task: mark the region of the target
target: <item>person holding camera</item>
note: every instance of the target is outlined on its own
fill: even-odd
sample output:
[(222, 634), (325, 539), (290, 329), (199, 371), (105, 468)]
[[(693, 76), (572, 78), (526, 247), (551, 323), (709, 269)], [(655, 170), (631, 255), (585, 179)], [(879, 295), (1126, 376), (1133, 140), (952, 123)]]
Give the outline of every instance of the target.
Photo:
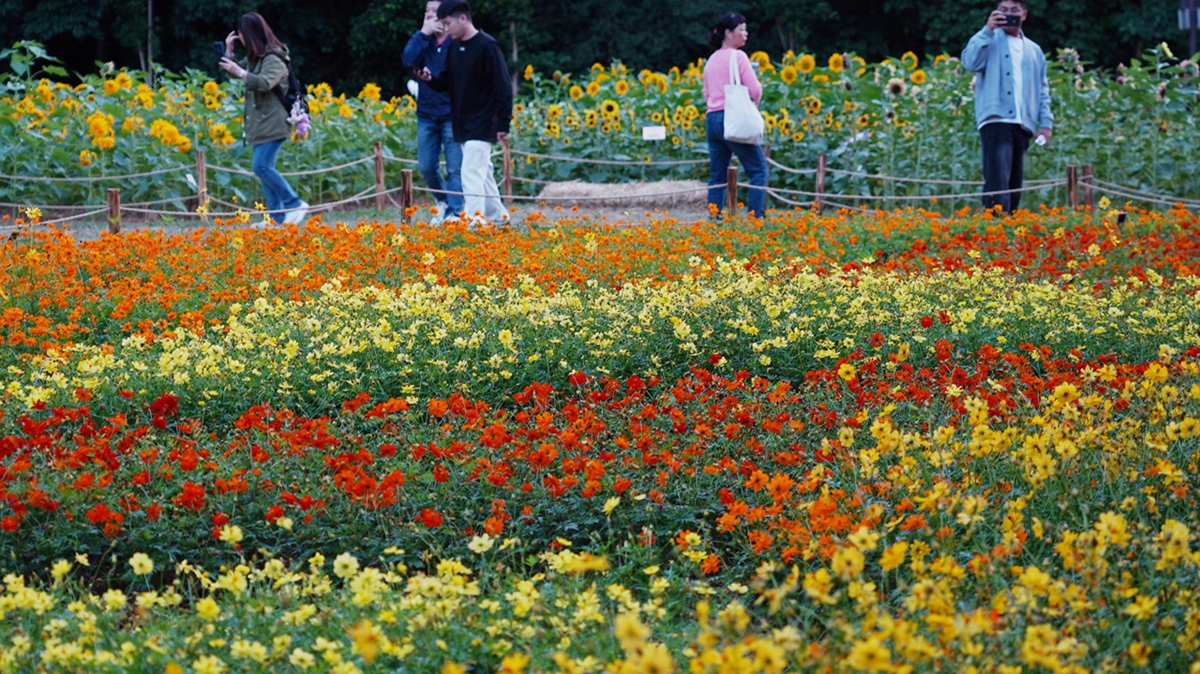
[(747, 43), (748, 35), (745, 16), (735, 13), (727, 13), (720, 17), (715, 27), (710, 31), (709, 45), (714, 51), (706, 63), (703, 72), (703, 92), (706, 105), (706, 134), (710, 160), (710, 175), (708, 197), (709, 207), (719, 213), (724, 199), (727, 168), (735, 154), (746, 171), (751, 188), (747, 192), (747, 207), (750, 217), (764, 217), (768, 171), (765, 154), (759, 145), (731, 140), (725, 137), (726, 86), (734, 83), (733, 74), (745, 86), (754, 105), (761, 101), (762, 88), (749, 57), (741, 48)]
[[(434, 90), (427, 82), (418, 77), (417, 108), (417, 147), (418, 169), (428, 187), (435, 192), (438, 210), (429, 224), (441, 224), (445, 218), (455, 218), (464, 209), (461, 179), (462, 146), (454, 139), (449, 97), (447, 93)], [(434, 76), (440, 74), (444, 68), (450, 37), (446, 34), (445, 25), (436, 16), (442, 0), (430, 0), (426, 4), (422, 28), (412, 36), (403, 50), (402, 59), (406, 67), (415, 72), (427, 67)], [(444, 152), (446, 160), (446, 174), (444, 178), (439, 167), (439, 158)]]
[(971, 38), (960, 57), (964, 66), (978, 75), (974, 86), (977, 128), (981, 137), (985, 195), (982, 200), (984, 208), (1002, 207), (1010, 215), (1019, 205), (1023, 181), (1024, 159), (1031, 139), (1036, 137), (1036, 144), (1043, 147), (1051, 140), (1053, 123), (1046, 60), (1042, 49), (1023, 34), (1022, 27), (1028, 15), (1026, 0), (1000, 0), (995, 11), (990, 14), (984, 27)]
[[(310, 205), (301, 199), (275, 167), (277, 156), (284, 142), (291, 134), (289, 115), (281, 99), (281, 94), (286, 94), (289, 83), (290, 60), (287, 47), (277, 38), (263, 17), (255, 11), (240, 16), (237, 29), (225, 38), (225, 54), (219, 61), (219, 67), (233, 77), (244, 81), (246, 85), (243, 124), (245, 142), (253, 148), (252, 169), (261, 182), (267, 203), (269, 220), (286, 224), (304, 223)], [(246, 57), (240, 61), (233, 61), (235, 41), (242, 44)]]
[(444, 71), (435, 76), (427, 66), (413, 73), (437, 91), (448, 92), (454, 140), (462, 144), (461, 178), (464, 195), (464, 210), (467, 218), (477, 225), (487, 222), (508, 223), (509, 214), (501, 202), (491, 159), (492, 144), (507, 137), (511, 125), (514, 92), (503, 52), (492, 36), (474, 27), (470, 4), (465, 0), (443, 0), (437, 10), (437, 18), (443, 22), (451, 40), (448, 46)]

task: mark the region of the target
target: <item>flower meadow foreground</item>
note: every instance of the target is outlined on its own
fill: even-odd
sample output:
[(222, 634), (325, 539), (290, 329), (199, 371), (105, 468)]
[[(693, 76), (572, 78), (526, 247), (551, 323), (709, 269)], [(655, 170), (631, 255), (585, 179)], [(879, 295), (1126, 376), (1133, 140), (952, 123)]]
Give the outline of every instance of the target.
[(490, 233), (362, 221), (258, 232), (218, 228), (182, 235), (134, 233), (81, 243), (60, 229), (22, 237), (1, 248), (3, 373), (0, 377), (0, 666), (9, 671), (229, 672), (233, 671), (626, 672), (1200, 672), (1200, 519), (1195, 500), (1200, 422), (1200, 322), (1196, 216), (1186, 211), (1077, 214), (1051, 209), (1014, 218), (907, 211), (865, 217), (777, 211), (761, 221), (605, 223), (567, 212), (530, 215), (524, 227)]

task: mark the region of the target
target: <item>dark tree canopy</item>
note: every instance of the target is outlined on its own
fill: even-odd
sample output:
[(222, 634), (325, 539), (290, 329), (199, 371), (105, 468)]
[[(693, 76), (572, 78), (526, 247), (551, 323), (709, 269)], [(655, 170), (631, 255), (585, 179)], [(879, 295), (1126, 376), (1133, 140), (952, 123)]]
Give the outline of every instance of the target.
[[(787, 50), (824, 55), (851, 50), (871, 60), (912, 50), (918, 54), (957, 53), (995, 5), (991, 0), (694, 0), (684, 2), (585, 0), (476, 0), (476, 23), (496, 37), (510, 57), (516, 44), (515, 71), (531, 63), (541, 71), (581, 72), (593, 63), (619, 59), (631, 68), (663, 70), (706, 55), (705, 40), (709, 25), (724, 11), (740, 11), (748, 17), (751, 50), (763, 50), (777, 58)], [(356, 91), (364, 82), (375, 81), (389, 94), (400, 93), (406, 76), (397, 59), (405, 41), (418, 27), (425, 0), (205, 0), (201, 2), (153, 0), (153, 60), (172, 70), (199, 68), (215, 72), (208, 43), (224, 38), (241, 12), (259, 10), (291, 48), (304, 82), (328, 81), (338, 90)], [(41, 41), (74, 72), (94, 71), (96, 61), (137, 68), (142, 66), (147, 35), (147, 0), (0, 0), (0, 46), (26, 38)], [(1089, 62), (1112, 67), (1138, 56), (1144, 49), (1165, 40), (1182, 56), (1187, 36), (1176, 27), (1177, 0), (1031, 0), (1027, 34), (1050, 52), (1059, 47), (1075, 47)]]

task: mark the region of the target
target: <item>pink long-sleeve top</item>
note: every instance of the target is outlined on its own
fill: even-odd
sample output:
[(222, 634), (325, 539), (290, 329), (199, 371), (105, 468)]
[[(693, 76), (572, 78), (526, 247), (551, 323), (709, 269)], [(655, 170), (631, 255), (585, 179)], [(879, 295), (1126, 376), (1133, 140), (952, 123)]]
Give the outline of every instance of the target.
[(730, 83), (729, 70), (730, 57), (736, 57), (738, 70), (742, 85), (747, 87), (751, 98), (756, 104), (760, 102), (762, 94), (762, 87), (756, 75), (749, 58), (743, 51), (730, 48), (722, 48), (713, 53), (705, 65), (703, 79), (704, 94), (708, 112), (723, 111), (725, 103), (724, 86)]

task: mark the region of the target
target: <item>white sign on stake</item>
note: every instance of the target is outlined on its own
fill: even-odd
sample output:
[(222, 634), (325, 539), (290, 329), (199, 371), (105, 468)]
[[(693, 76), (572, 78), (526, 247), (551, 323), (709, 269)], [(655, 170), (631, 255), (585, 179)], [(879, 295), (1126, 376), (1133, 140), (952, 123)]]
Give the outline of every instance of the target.
[(644, 126), (642, 132), (643, 140), (650, 141), (665, 140), (666, 136), (666, 130), (665, 126)]

